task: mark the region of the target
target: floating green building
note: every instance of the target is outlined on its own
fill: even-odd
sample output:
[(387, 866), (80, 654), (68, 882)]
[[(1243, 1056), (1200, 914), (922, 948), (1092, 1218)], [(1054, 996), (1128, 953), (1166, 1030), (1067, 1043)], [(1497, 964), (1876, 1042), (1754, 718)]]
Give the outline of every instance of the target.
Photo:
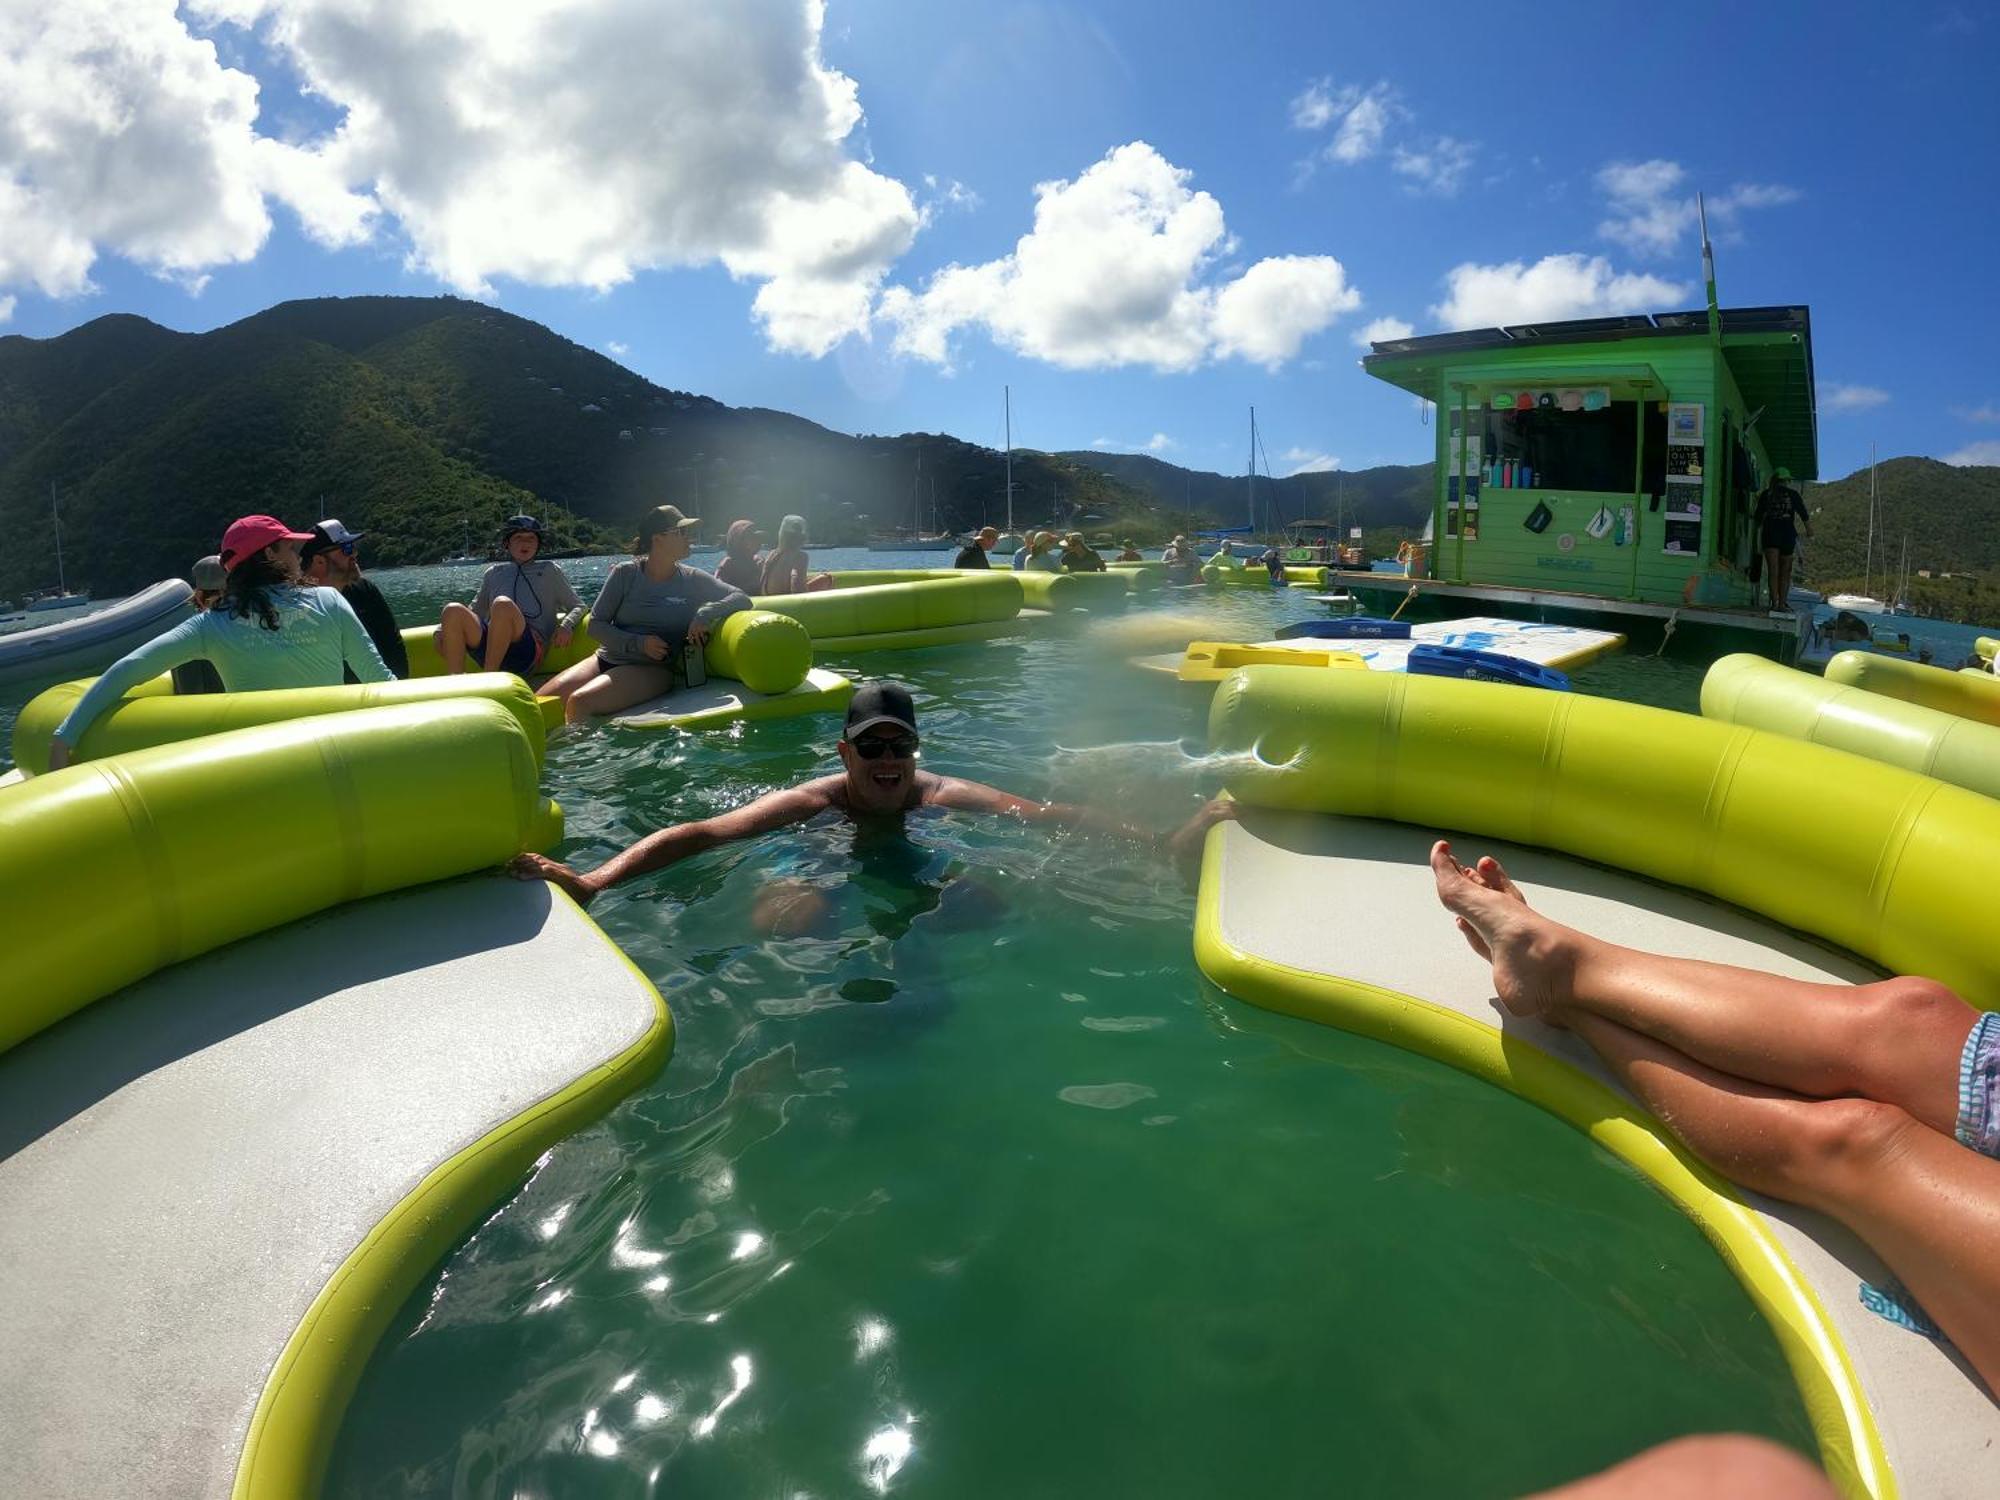
[(1668, 616), (1771, 633), (1791, 633), (1798, 625), (1762, 614), (1751, 578), (1756, 496), (1779, 467), (1799, 481), (1817, 478), (1816, 406), (1808, 308), (1796, 306), (1699, 311), (1554, 322), (1377, 341), (1363, 363), (1367, 372), (1436, 405), (1436, 478), (1431, 546), (1408, 580), (1345, 574), (1355, 587), (1533, 607), (1536, 612)]

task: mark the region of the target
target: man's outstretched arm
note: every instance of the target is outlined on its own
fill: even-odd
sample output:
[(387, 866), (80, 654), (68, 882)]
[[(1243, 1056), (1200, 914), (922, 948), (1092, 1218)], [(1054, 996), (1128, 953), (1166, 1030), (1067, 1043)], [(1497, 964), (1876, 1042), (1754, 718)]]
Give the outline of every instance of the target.
[(646, 836), (592, 871), (580, 872), (540, 854), (524, 853), (507, 864), (508, 873), (525, 880), (546, 879), (562, 888), (583, 906), (608, 887), (656, 871), (715, 847), (804, 821), (831, 805), (828, 789), (839, 778), (826, 778), (799, 787), (773, 792), (716, 817), (676, 825)]

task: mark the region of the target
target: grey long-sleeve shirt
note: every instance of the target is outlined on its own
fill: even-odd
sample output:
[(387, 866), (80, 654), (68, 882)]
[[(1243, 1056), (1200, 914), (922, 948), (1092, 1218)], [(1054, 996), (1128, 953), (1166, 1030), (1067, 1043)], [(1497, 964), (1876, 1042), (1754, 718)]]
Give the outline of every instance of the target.
[(574, 628), (583, 613), (583, 601), (557, 563), (537, 558), (524, 565), (508, 560), (489, 566), (471, 608), (483, 623), (488, 617), (495, 598), (509, 596), (522, 612), (527, 624), (544, 642), (551, 641), (558, 628)]
[(677, 648), (695, 618), (710, 626), (729, 614), (750, 606), (750, 597), (706, 572), (680, 564), (666, 580), (654, 581), (645, 576), (641, 562), (629, 561), (613, 567), (590, 614), (588, 630), (609, 660), (618, 663), (648, 663), (641, 642), (648, 636), (658, 636)]

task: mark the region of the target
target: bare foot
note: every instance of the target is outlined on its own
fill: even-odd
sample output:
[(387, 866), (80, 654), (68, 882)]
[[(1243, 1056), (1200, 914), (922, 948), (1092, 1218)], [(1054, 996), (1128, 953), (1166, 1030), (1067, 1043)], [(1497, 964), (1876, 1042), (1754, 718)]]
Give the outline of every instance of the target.
[(1559, 1008), (1569, 1000), (1578, 934), (1533, 911), (1498, 861), (1485, 856), (1469, 869), (1457, 863), (1446, 840), (1434, 844), (1430, 860), (1440, 899), (1475, 952), (1492, 965), (1495, 994), (1512, 1014), (1560, 1025)]
[(523, 853), (508, 862), (503, 869), (510, 875), (523, 881), (544, 880), (559, 887), (580, 906), (587, 907), (600, 889), (586, 876), (568, 866), (536, 853)]

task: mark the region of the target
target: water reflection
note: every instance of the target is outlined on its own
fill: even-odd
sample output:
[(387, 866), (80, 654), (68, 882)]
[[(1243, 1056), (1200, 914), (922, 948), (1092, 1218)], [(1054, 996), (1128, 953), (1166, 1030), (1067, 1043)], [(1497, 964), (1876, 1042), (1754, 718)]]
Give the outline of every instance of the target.
[(722, 1416), (748, 1389), (752, 1380), (752, 1361), (748, 1354), (738, 1354), (731, 1359), (730, 1366), (734, 1384), (732, 1389), (724, 1395), (713, 1409), (698, 1419), (691, 1428), (692, 1435), (699, 1439), (711, 1434)]
[(906, 1463), (914, 1450), (913, 1438), (908, 1424), (911, 1420), (906, 1414), (905, 1425), (885, 1427), (872, 1434), (864, 1447), (862, 1456), (864, 1477), (869, 1486), (878, 1493), (885, 1493), (894, 1477)]

